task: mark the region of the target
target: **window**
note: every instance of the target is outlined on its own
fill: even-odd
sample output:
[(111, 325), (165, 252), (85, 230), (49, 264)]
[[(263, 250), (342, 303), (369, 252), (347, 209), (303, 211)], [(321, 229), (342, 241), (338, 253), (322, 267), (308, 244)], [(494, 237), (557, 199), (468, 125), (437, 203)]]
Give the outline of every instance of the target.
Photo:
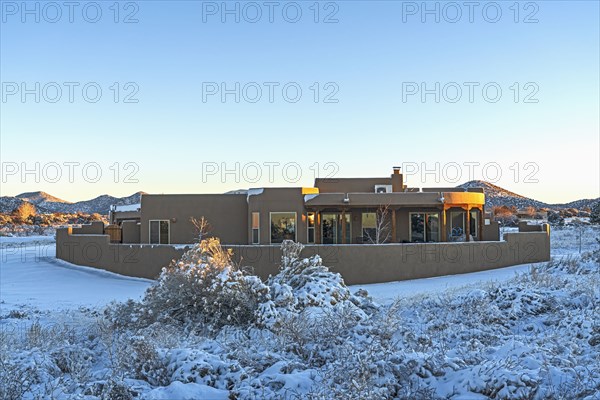
[(149, 234), (150, 238), (149, 242), (152, 244), (170, 244), (170, 226), (168, 220), (149, 220)]
[(425, 238), (427, 242), (438, 242), (440, 239), (440, 232), (439, 213), (425, 213)]
[(315, 214), (314, 212), (311, 212), (307, 213), (307, 243), (315, 243)]
[[(322, 244), (331, 244), (352, 243), (351, 238), (351, 213), (322, 213), (321, 223), (322, 221)], [(343, 236), (345, 229), (345, 239)]]
[(410, 242), (425, 242), (425, 214), (417, 213), (410, 213), (410, 225), (411, 229), (410, 234)]
[(478, 212), (476, 211), (470, 211), (470, 235), (475, 238), (478, 236)]
[(377, 214), (374, 212), (363, 212), (362, 215), (362, 237), (364, 243), (371, 243), (376, 241), (376, 237), (377, 229), (376, 230), (377, 222)]
[(285, 240), (296, 240), (296, 212), (272, 212), (270, 215), (271, 239), (271, 243), (281, 243)]
[(260, 242), (260, 213), (258, 212), (252, 212), (252, 244), (259, 244)]
[(440, 233), (439, 232), (440, 227), (439, 220), (439, 213), (435, 212), (436, 213), (409, 213), (410, 219), (410, 242), (438, 242)]
[(450, 226), (449, 226), (451, 238), (458, 238), (464, 236), (465, 224), (464, 222), (466, 213), (462, 212), (450, 212)]

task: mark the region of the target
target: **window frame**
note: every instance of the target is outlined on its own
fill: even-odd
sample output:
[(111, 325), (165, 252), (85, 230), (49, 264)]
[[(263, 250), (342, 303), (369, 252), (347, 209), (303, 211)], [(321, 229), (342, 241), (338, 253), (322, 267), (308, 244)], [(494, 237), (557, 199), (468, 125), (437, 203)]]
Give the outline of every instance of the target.
[[(409, 212), (408, 221), (409, 221), (408, 225), (409, 241), (411, 243), (422, 243), (420, 242), (413, 242), (412, 235), (412, 215), (423, 215), (423, 224), (424, 222), (423, 231), (423, 243), (439, 243), (441, 236), (441, 225), (439, 222), (441, 217), (440, 212), (436, 211), (427, 211), (423, 212)], [(432, 242), (428, 241), (427, 232), (427, 214), (437, 214), (438, 222), (438, 226), (437, 230), (438, 240), (437, 242)]]
[[(361, 213), (361, 236), (363, 243), (367, 243), (368, 237), (370, 236), (365, 235), (365, 229), (375, 229), (375, 231), (374, 235), (376, 236), (377, 224), (377, 211), (364, 211), (362, 212)], [(375, 219), (375, 226), (371, 228), (365, 228), (364, 222), (365, 214), (373, 214)], [(375, 238), (371, 238), (372, 241)]]
[[(307, 212), (306, 217), (307, 215), (307, 244), (315, 244), (316, 238), (315, 239), (316, 227), (316, 219), (317, 217), (316, 212)], [(313, 217), (313, 225), (311, 228), (310, 223), (310, 217), (311, 213)], [(311, 242), (310, 237), (310, 233), (312, 229), (313, 239)]]
[[(321, 220), (321, 227), (320, 231), (321, 237), (321, 244), (332, 244), (336, 245), (343, 244), (344, 239), (343, 239), (341, 231), (341, 224), (345, 224), (348, 223), (346, 233), (346, 244), (352, 244), (352, 214), (349, 212), (345, 214), (347, 221), (343, 220), (342, 216), (343, 212), (332, 211), (334, 212), (320, 212)], [(335, 215), (334, 223), (335, 221), (334, 230), (334, 239), (333, 243), (324, 243), (325, 234), (324, 230), (326, 225), (324, 221), (326, 220), (326, 216), (330, 216)], [(339, 235), (342, 240), (339, 243), (337, 239)]]
[(466, 211), (462, 210), (464, 211), (450, 211), (449, 214), (450, 223), (449, 226), (450, 233), (449, 237), (457, 237), (459, 236), (454, 236), (452, 235), (453, 223), (454, 219), (453, 214), (463, 214), (461, 230), (462, 230), (461, 236), (465, 234), (466, 216)]
[[(171, 244), (170, 233), (171, 232), (170, 225), (170, 220), (168, 219), (149, 219), (148, 222), (149, 234), (149, 238), (148, 243), (151, 244), (155, 244), (162, 245), (167, 244), (167, 245)], [(160, 243), (161, 241), (160, 222), (164, 222), (166, 221), (167, 222), (168, 230), (167, 239), (167, 243)], [(158, 239), (158, 243), (152, 243), (152, 229), (151, 231), (152, 222), (158, 222), (159, 224)]]
[(272, 242), (273, 238), (272, 231), (272, 218), (273, 214), (294, 214), (294, 239), (295, 243), (297, 241), (298, 229), (298, 223), (297, 214), (299, 214), (295, 211), (277, 211), (273, 212), (269, 212), (269, 243), (272, 244), (281, 244), (281, 242)]
[[(255, 245), (256, 244), (260, 244), (260, 212), (252, 212), (251, 215), (251, 244)], [(254, 225), (254, 217), (255, 213), (257, 216), (257, 227), (255, 228)], [(254, 237), (254, 232), (256, 229), (257, 233), (257, 239), (255, 242)]]

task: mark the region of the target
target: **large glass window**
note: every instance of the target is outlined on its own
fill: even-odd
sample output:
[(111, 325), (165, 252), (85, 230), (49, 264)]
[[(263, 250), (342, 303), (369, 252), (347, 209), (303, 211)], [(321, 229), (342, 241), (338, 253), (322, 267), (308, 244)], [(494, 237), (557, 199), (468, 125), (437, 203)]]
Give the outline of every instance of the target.
[(322, 213), (322, 244), (339, 244), (343, 243), (343, 233), (344, 228), (342, 224), (345, 223), (345, 243), (352, 243), (351, 238), (351, 217), (350, 213), (344, 214), (344, 219), (342, 213)]
[(439, 220), (439, 213), (410, 213), (410, 242), (438, 242), (440, 233), (439, 232), (440, 227)]
[(169, 220), (152, 220), (149, 222), (150, 226), (150, 230), (149, 234), (150, 238), (150, 244), (169, 244)]
[(260, 213), (258, 212), (252, 212), (252, 244), (259, 244), (260, 242)]
[(439, 213), (425, 213), (425, 238), (427, 242), (438, 242), (440, 239), (440, 232)]
[(425, 214), (417, 213), (410, 213), (410, 227), (411, 225), (410, 240), (412, 242), (425, 242), (425, 219), (424, 221)]
[(377, 214), (374, 212), (363, 212), (362, 215), (362, 238), (364, 243), (375, 243), (377, 239)]
[(315, 243), (315, 214), (314, 212), (311, 212), (307, 213), (307, 243)]
[(449, 227), (451, 239), (459, 238), (463, 236), (465, 232), (465, 217), (466, 213), (461, 211), (459, 212), (450, 212), (450, 223)]
[(285, 240), (296, 240), (296, 212), (274, 212), (270, 214), (271, 222), (271, 243), (281, 243)]

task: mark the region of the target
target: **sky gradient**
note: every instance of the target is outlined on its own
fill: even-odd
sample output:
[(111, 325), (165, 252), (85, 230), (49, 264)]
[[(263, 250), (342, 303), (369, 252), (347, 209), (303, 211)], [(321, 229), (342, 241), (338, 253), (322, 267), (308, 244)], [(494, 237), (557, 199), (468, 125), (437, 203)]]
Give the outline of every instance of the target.
[[(404, 166), (408, 186), (453, 186), (471, 179), (486, 179), (509, 190), (553, 204), (600, 196), (599, 84), (599, 2), (593, 1), (485, 2), (477, 2), (472, 11), (461, 2), (426, 2), (431, 14), (423, 13), (423, 3), (394, 1), (272, 2), (272, 10), (262, 2), (226, 2), (231, 13), (223, 13), (223, 2), (168, 1), (106, 2), (76, 2), (71, 21), (68, 8), (57, 1), (59, 12), (45, 2), (28, 2), (29, 14), (22, 9), (22, 2), (2, 2), (2, 21), (0, 35), (2, 196), (40, 190), (74, 202), (106, 193), (122, 196), (141, 190), (152, 193), (206, 193), (261, 186), (312, 186), (315, 177), (387, 176), (395, 165)], [(95, 89), (103, 90), (95, 103)], [(221, 97), (223, 87), (231, 92)]]

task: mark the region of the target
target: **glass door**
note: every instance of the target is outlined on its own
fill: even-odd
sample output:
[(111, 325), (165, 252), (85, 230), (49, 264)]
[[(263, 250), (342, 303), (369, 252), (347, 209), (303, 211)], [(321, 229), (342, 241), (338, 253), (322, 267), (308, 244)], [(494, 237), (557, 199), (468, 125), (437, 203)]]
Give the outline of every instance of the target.
[(342, 224), (346, 223), (346, 243), (351, 243), (351, 215), (347, 212), (344, 217), (345, 221), (344, 222), (341, 213), (322, 213), (322, 244), (339, 244), (343, 243), (342, 237), (343, 233), (343, 228)]

